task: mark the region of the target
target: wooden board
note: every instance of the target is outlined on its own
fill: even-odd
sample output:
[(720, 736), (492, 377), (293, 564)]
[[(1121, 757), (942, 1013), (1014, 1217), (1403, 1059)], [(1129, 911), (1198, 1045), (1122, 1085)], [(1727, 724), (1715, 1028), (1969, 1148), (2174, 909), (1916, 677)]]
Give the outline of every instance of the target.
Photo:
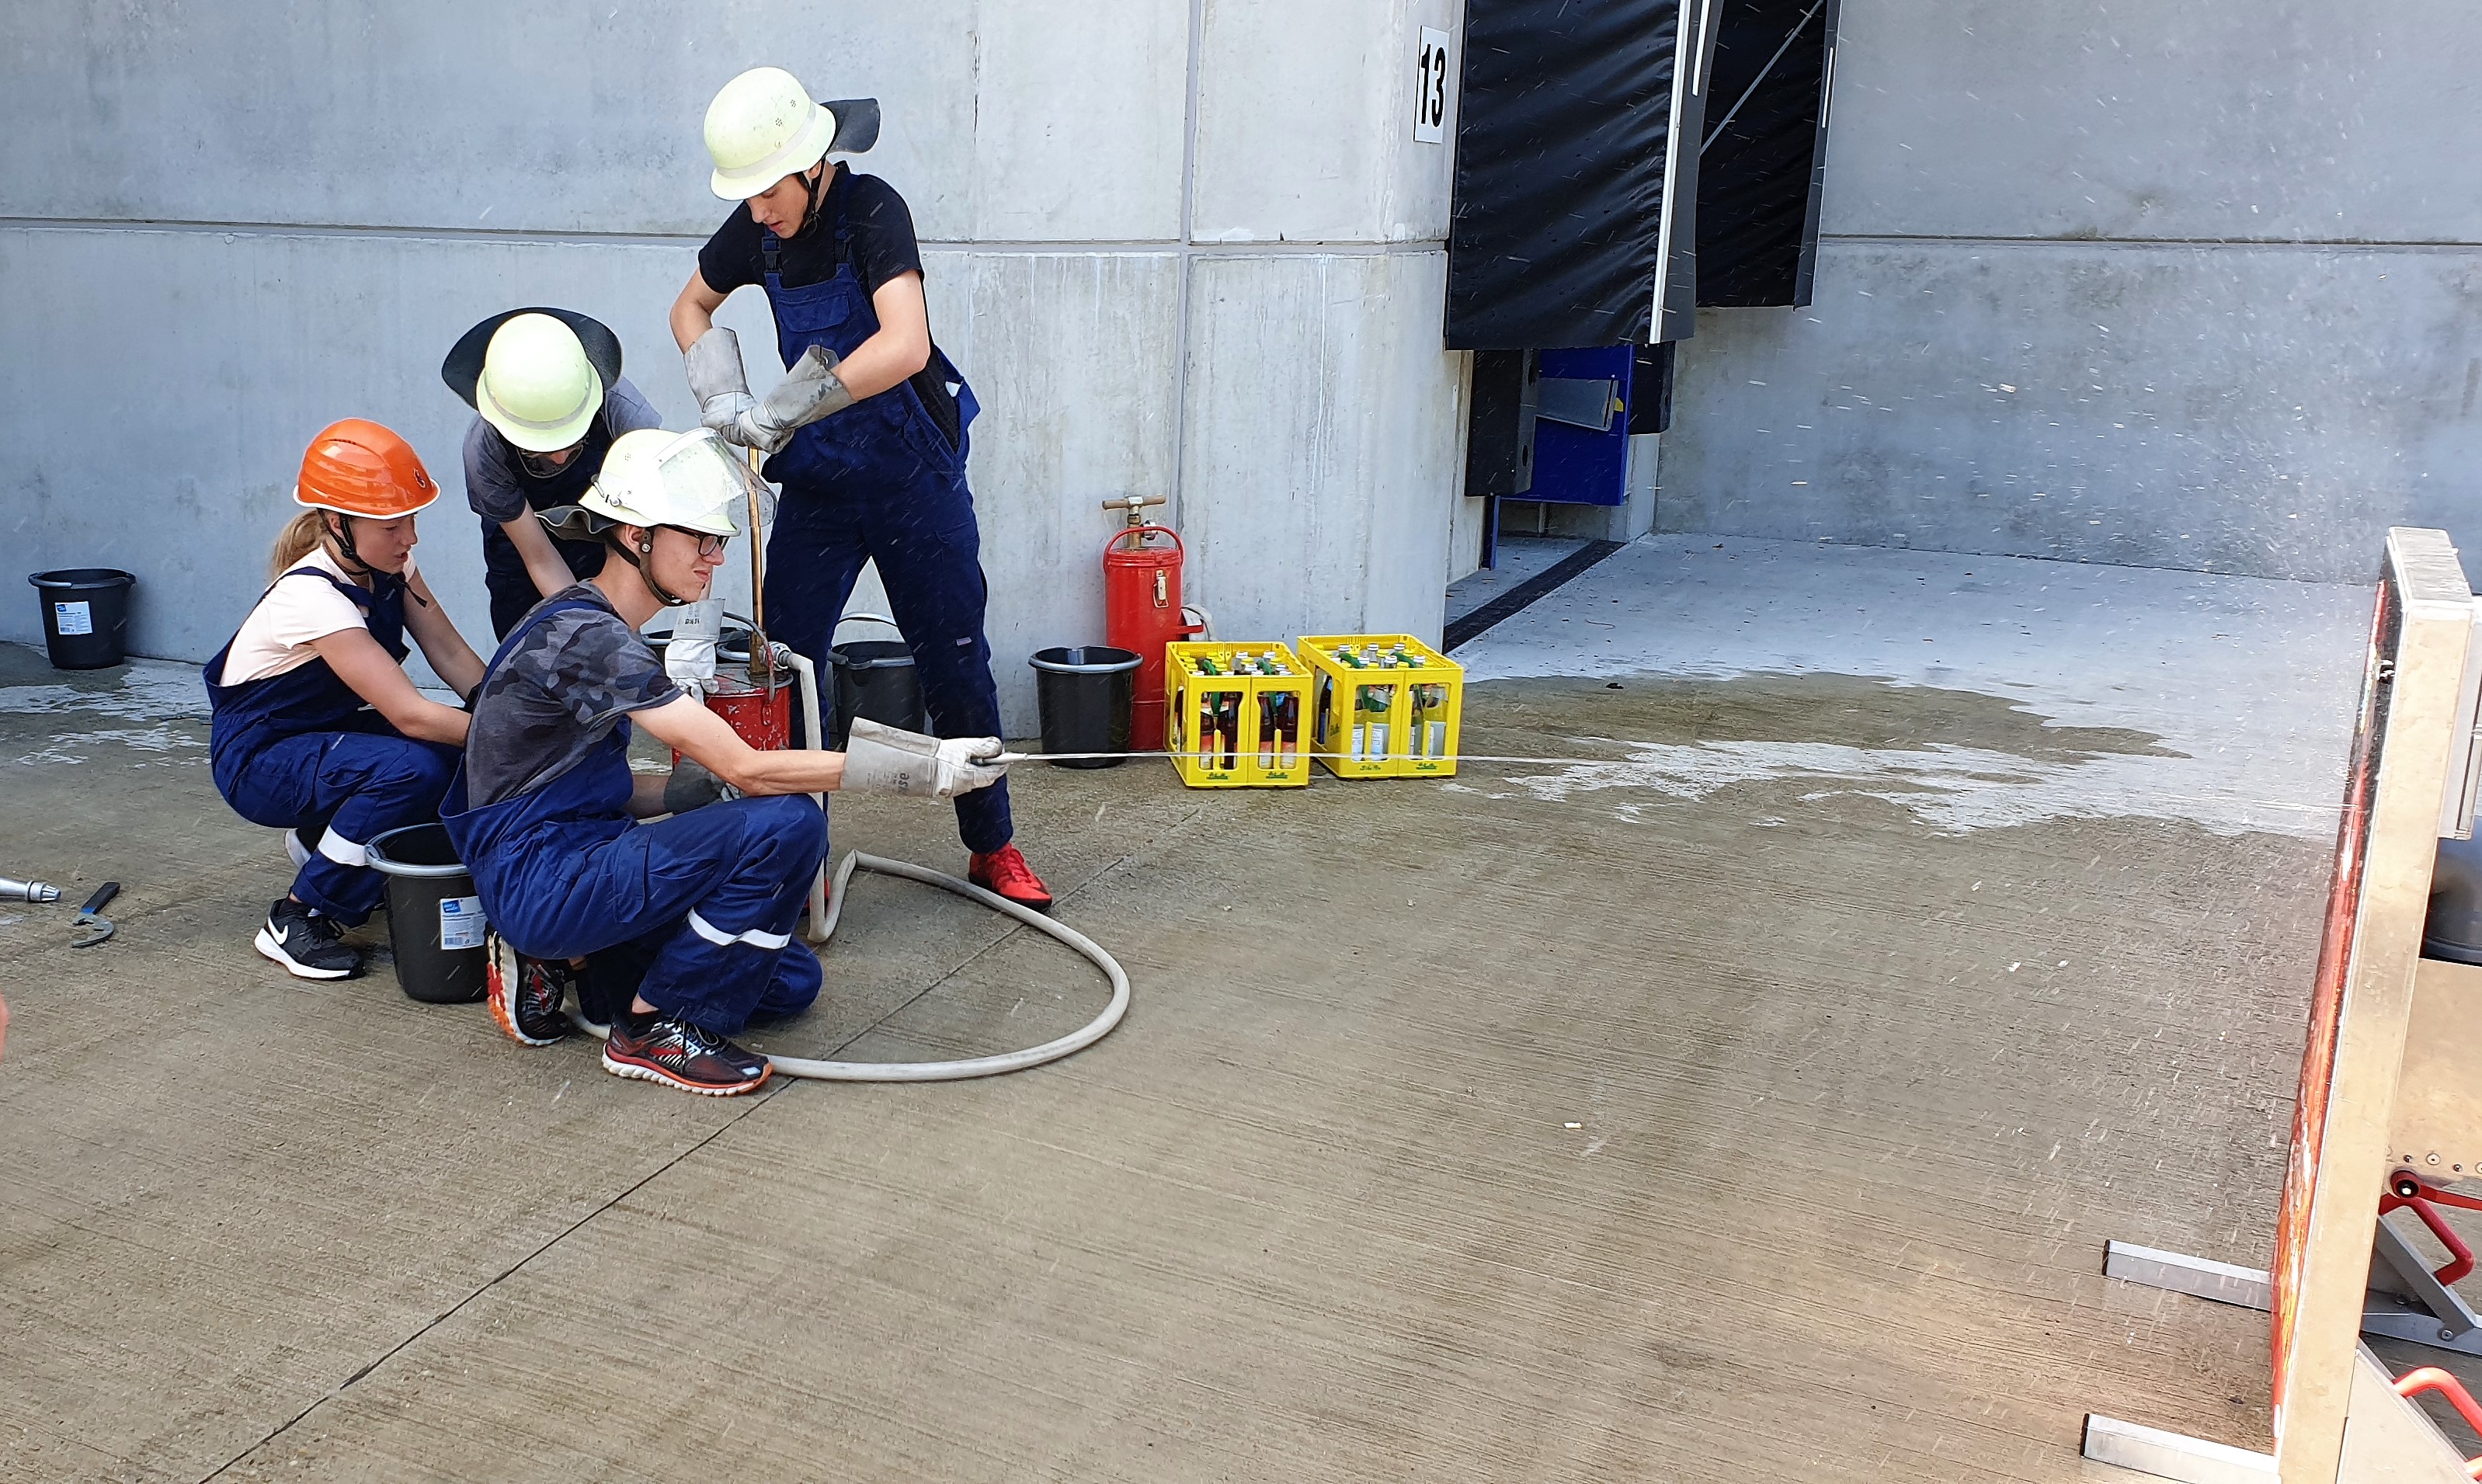
[(2374, 1220), (2389, 1162), (2389, 1132), (2412, 1007), (2415, 977), (2472, 610), (2471, 592), (2443, 532), (2399, 528), (2390, 533), (2345, 796), (2271, 1273), (2274, 1288), (2273, 1376), (2278, 1465), (2285, 1484), (2325, 1484), (2339, 1477)]

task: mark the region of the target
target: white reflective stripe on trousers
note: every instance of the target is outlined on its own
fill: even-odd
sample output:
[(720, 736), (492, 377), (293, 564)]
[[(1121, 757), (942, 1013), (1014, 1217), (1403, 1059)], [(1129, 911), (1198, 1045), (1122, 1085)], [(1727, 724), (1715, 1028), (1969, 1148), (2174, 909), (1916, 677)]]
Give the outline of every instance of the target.
[(688, 924), (703, 940), (720, 946), (728, 946), (738, 942), (772, 950), (784, 948), (790, 941), (790, 934), (772, 934), (753, 929), (738, 934), (727, 934), (709, 923), (697, 911), (693, 910), (687, 914)]

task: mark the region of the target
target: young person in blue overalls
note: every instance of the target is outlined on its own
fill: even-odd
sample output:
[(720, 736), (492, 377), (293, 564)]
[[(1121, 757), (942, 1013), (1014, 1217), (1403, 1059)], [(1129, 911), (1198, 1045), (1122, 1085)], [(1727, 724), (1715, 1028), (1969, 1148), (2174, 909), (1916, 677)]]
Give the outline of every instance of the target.
[(486, 578), (494, 635), (503, 639), (537, 602), (598, 572), (605, 557), (602, 543), (560, 540), (546, 532), (535, 513), (575, 504), (620, 433), (661, 427), (661, 418), (635, 386), (621, 376), (621, 350), (616, 334), (591, 316), (561, 308), (531, 308), (499, 313), (475, 325), (452, 347), (441, 367), (442, 380), (477, 413), (463, 443), (463, 470), (468, 503), (482, 520)]
[[(858, 722), (846, 753), (752, 750), (727, 724), (673, 683), (638, 630), (664, 608), (705, 598), (755, 476), (713, 433), (639, 431), (621, 435), (576, 508), (546, 514), (568, 536), (600, 538), (620, 559), (532, 609), (496, 652), (477, 691), (462, 764), (450, 785), (441, 816), (499, 940), (487, 984), (491, 1017), (512, 1039), (541, 1047), (564, 1035), (563, 1003), (573, 986), (589, 1017), (610, 1020), (601, 1063), (612, 1073), (714, 1097), (747, 1093), (767, 1080), (771, 1064), (731, 1041), (751, 1020), (796, 1015), (816, 998), (823, 977), (817, 958), (791, 935), (827, 850), (826, 823), (811, 792), (869, 789), (949, 799), (998, 782), (998, 738), (940, 740)], [(634, 724), (700, 767), (634, 775), (626, 755)]]
[(376, 423), (349, 418), (324, 429), (305, 452), (294, 496), (305, 508), (279, 535), (273, 558), (274, 580), (230, 640), (203, 669), (212, 707), (211, 762), (216, 787), (238, 813), (257, 824), (283, 829), (299, 872), (289, 895), (274, 903), (254, 941), (258, 951), (300, 978), (337, 979), (358, 973), (363, 958), (340, 934), (366, 919), (383, 894), (384, 879), (367, 866), (366, 843), (390, 829), (433, 820), (466, 735), (466, 712), (424, 698), (403, 669), (409, 632), (440, 678), (462, 694), (471, 693), (485, 667), (437, 604), (412, 561), (416, 517), (439, 492), (412, 448), (399, 435)]
[[(1001, 725), (984, 624), (987, 592), (965, 464), (974, 395), (930, 336), (919, 252), (906, 202), (885, 181), (849, 172), (828, 154), (867, 148), (877, 136), (878, 107), (871, 99), (818, 105), (788, 71), (763, 66), (738, 75), (718, 93), (704, 119), (714, 193), (737, 205), (705, 246), (670, 316), (703, 423), (726, 438), (771, 455), (765, 474), (784, 491), (769, 547), (764, 597), (769, 630), (828, 674), (832, 635), (865, 560), (875, 560), (894, 619), (908, 641), (934, 730), (948, 737), (996, 733)], [(1052, 899), (1017, 846), (1005, 784), (959, 799), (956, 811), (973, 883), (1040, 911)], [(763, 403), (752, 399), (736, 336), (712, 323), (715, 308), (741, 286), (761, 285), (771, 305), (787, 378)]]

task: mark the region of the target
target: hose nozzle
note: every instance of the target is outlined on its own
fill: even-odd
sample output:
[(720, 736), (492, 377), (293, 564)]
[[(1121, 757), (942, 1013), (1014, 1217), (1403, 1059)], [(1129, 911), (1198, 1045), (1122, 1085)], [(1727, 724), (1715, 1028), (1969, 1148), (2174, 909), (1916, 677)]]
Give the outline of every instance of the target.
[(60, 900), (61, 891), (57, 886), (39, 881), (27, 881), (0, 876), (0, 901), (20, 901), (34, 903), (51, 903)]

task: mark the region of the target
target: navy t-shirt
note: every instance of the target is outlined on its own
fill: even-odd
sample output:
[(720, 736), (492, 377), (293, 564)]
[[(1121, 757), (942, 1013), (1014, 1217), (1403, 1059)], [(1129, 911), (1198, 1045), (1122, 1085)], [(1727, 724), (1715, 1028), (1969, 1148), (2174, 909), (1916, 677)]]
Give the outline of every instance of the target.
[[(840, 202), (846, 214), (854, 273), (867, 295), (904, 274), (924, 272), (909, 206), (893, 187), (878, 177), (857, 173), (839, 163), (813, 223), (790, 239), (779, 239), (779, 274), (783, 288), (813, 286), (832, 277), (837, 265), (832, 217)], [(764, 284), (763, 231), (744, 204), (735, 206), (699, 253), (699, 273), (711, 291), (726, 295), (741, 287)], [(957, 406), (935, 358), (910, 382), (953, 447), (959, 436)]]

